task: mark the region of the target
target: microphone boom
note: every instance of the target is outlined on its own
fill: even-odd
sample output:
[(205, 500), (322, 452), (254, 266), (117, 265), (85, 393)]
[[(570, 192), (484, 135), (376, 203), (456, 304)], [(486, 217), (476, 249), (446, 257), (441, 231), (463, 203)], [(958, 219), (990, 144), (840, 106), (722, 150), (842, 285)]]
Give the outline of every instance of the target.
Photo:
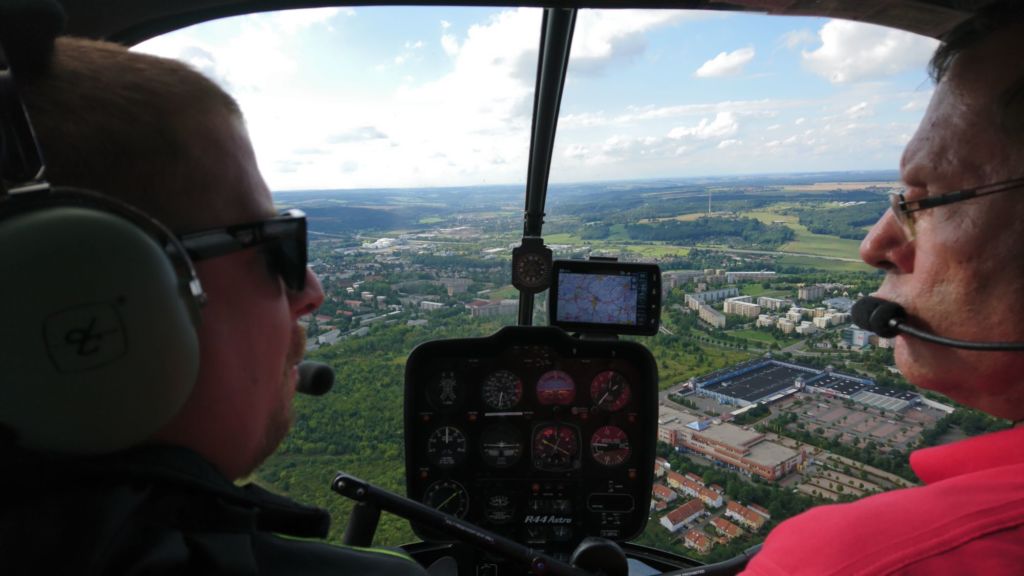
[(904, 308), (898, 304), (875, 297), (869, 296), (857, 301), (851, 309), (854, 323), (861, 328), (872, 332), (882, 337), (891, 338), (901, 333), (932, 343), (956, 348), (980, 351), (1024, 351), (1024, 342), (978, 342), (958, 340), (935, 335), (907, 324), (908, 317)]

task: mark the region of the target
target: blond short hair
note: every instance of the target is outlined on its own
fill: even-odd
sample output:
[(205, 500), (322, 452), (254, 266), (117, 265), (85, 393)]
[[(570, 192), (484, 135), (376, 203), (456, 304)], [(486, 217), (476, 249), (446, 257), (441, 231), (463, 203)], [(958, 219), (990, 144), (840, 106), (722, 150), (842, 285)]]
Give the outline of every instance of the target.
[(48, 71), (22, 82), (21, 90), (47, 164), (47, 178), (54, 184), (92, 189), (128, 202), (174, 227), (186, 221), (189, 205), (204, 186), (203, 164), (192, 161), (202, 147), (203, 125), (224, 118), (241, 118), (241, 113), (234, 99), (209, 79), (182, 62), (134, 52), (114, 43), (66, 37), (58, 39)]

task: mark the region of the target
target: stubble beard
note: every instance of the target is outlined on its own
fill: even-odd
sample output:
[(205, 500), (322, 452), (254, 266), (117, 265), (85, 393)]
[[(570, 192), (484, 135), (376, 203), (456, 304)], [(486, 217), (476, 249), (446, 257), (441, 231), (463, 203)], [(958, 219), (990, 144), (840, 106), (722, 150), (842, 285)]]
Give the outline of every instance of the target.
[(261, 455), (258, 466), (268, 459), (277, 449), (286, 437), (292, 426), (295, 418), (293, 402), (296, 391), (297, 381), (292, 380), (291, 369), (301, 361), (304, 355), (306, 342), (305, 330), (296, 323), (293, 327), (289, 351), (281, 378), (281, 388), (282, 394), (279, 409), (272, 414), (267, 423)]

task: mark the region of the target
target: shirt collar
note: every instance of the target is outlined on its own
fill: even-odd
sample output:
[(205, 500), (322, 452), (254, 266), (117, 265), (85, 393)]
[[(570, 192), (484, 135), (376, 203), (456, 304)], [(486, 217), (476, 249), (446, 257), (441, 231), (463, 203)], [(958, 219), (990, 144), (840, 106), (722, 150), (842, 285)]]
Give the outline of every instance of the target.
[(921, 449), (913, 452), (910, 457), (910, 464), (916, 474), (924, 483), (929, 484), (957, 476), (1003, 466), (1024, 463), (1024, 425), (1006, 430), (982, 435), (950, 444)]

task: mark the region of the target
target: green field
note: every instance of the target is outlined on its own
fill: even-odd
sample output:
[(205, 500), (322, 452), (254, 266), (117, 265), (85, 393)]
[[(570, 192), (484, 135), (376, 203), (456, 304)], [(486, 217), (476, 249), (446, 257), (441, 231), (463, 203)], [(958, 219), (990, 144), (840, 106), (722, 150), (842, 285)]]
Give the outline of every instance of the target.
[(774, 290), (769, 288), (765, 288), (759, 283), (748, 283), (741, 285), (740, 290), (741, 295), (748, 296), (763, 296), (777, 298), (784, 298), (792, 296), (792, 290)]
[(863, 262), (853, 262), (820, 258), (809, 256), (782, 256), (778, 262), (781, 266), (796, 266), (800, 267), (813, 268), (824, 271), (847, 272), (867, 272), (873, 269)]
[(683, 257), (688, 255), (691, 249), (687, 248), (663, 244), (637, 244), (633, 245), (623, 246), (623, 249), (631, 253), (646, 257), (661, 257), (672, 256)]
[(781, 344), (781, 342), (773, 336), (770, 332), (758, 330), (751, 330), (736, 330), (726, 332), (731, 336), (741, 338), (764, 345), (777, 344)]
[[(751, 211), (742, 215), (759, 220), (767, 224), (783, 222), (795, 232), (797, 239), (780, 247), (779, 251), (784, 252), (819, 255), (823, 256), (854, 259), (859, 260), (859, 241), (812, 233), (804, 226), (800, 224), (797, 216), (781, 214), (773, 210)], [(786, 207), (783, 205), (779, 205), (776, 209)]]
[(565, 233), (557, 233), (557, 234), (544, 235), (544, 242), (549, 245), (554, 244), (580, 244), (584, 243), (580, 237), (576, 235)]

